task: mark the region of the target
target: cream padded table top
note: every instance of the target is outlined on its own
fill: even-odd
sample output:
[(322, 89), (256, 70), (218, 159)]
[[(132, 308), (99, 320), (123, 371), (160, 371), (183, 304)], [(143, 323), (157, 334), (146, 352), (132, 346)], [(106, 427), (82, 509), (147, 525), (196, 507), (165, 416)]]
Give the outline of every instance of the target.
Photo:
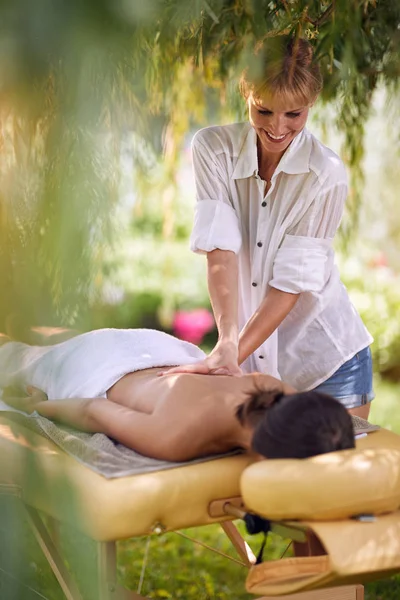
[[(114, 540), (149, 534), (160, 523), (166, 531), (216, 522), (224, 519), (210, 517), (208, 509), (210, 502), (240, 496), (240, 482), (242, 474), (252, 461), (249, 456), (239, 455), (152, 473), (137, 475), (109, 480), (90, 470), (62, 451), (52, 442), (33, 432), (8, 420), (3, 415), (0, 419), (0, 483), (8, 483), (20, 486), (23, 500), (28, 504), (60, 520), (70, 522), (91, 537), (100, 541)], [(387, 448), (400, 449), (400, 437), (387, 430), (379, 430), (356, 442), (358, 448)], [(263, 461), (248, 468), (244, 477), (255, 468), (261, 474), (265, 464), (264, 490), (271, 490), (268, 474), (269, 465), (279, 461)], [(252, 497), (248, 497), (248, 507), (254, 510), (260, 508), (254, 505), (260, 496), (260, 487), (258, 482)], [(372, 486), (374, 479), (367, 476)]]
[(152, 473), (143, 474), (114, 479), (107, 479), (89, 469), (59, 449), (54, 443), (31, 431), (2, 417), (0, 419), (0, 483), (10, 483), (21, 487), (24, 502), (62, 521), (67, 520), (91, 537), (99, 541), (115, 540), (148, 534), (160, 522), (167, 531), (222, 521), (222, 518), (211, 518), (208, 512), (210, 501), (240, 496), (240, 474), (252, 460), (244, 454)]

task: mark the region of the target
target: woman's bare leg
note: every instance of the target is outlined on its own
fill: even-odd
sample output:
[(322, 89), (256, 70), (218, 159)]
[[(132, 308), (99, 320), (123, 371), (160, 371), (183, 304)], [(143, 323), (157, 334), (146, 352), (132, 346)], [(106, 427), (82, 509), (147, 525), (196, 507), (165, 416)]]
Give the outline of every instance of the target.
[(366, 420), (368, 420), (369, 415), (370, 411), (370, 403), (369, 403), (353, 409), (349, 409), (349, 413), (356, 416), (360, 417)]

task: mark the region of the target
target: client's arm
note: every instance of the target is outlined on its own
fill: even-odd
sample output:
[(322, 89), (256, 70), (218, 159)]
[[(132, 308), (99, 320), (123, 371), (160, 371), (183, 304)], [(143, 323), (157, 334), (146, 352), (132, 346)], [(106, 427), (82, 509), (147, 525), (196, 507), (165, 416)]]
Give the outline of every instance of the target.
[(3, 398), (6, 403), (16, 409), (30, 414), (36, 411), (41, 415), (50, 419), (62, 422), (83, 431), (92, 432), (99, 432), (100, 430), (95, 427), (89, 415), (89, 405), (92, 399), (74, 398), (75, 399), (53, 400), (49, 401), (45, 392), (33, 386), (27, 386), (26, 391), (27, 395), (23, 396), (24, 389), (10, 386), (4, 390)]
[(31, 396), (27, 398), (5, 398), (6, 402), (18, 409), (29, 413), (35, 410), (42, 416), (90, 433), (103, 433), (124, 445), (144, 455), (158, 459), (174, 461), (185, 460), (180, 458), (181, 450), (179, 442), (179, 426), (174, 428), (154, 414), (148, 414), (136, 411), (103, 398), (86, 399), (82, 398), (55, 400), (46, 400), (46, 395), (35, 388), (30, 388)]

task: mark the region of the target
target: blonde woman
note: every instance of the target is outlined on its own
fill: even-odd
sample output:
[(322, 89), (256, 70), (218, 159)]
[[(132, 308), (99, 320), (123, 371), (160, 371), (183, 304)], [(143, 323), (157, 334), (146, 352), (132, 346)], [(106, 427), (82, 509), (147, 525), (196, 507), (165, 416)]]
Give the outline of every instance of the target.
[(173, 369), (173, 371), (239, 375), (243, 372), (258, 371), (280, 377), (299, 391), (316, 390), (330, 393), (354, 414), (367, 418), (373, 394), (372, 385), (371, 337), (350, 301), (335, 264), (332, 243), (341, 219), (347, 194), (347, 178), (342, 160), (305, 128), (310, 111), (322, 88), (320, 69), (314, 60), (311, 45), (305, 40), (282, 36), (268, 39), (257, 51), (257, 68), (246, 70), (240, 83), (242, 95), (248, 107), (249, 122), (205, 128), (197, 133), (193, 142), (193, 157), (197, 196), (195, 223), (191, 239), (191, 250), (207, 255), (209, 293), (219, 333), (218, 343), (208, 357), (193, 365)]

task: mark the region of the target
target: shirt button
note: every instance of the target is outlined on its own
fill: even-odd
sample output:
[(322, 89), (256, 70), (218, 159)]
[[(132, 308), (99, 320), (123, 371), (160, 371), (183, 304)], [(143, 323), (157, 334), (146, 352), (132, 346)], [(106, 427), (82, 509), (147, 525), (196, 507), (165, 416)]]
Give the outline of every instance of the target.
[(262, 242), (258, 242), (257, 245), (257, 246), (261, 248), (263, 246)]
[(257, 283), (256, 282), (252, 282), (252, 286), (255, 287), (257, 287)]
[(267, 202), (263, 201), (261, 204), (262, 207), (266, 207), (267, 206)]
[(259, 359), (264, 359), (264, 356), (263, 355), (259, 355)]

